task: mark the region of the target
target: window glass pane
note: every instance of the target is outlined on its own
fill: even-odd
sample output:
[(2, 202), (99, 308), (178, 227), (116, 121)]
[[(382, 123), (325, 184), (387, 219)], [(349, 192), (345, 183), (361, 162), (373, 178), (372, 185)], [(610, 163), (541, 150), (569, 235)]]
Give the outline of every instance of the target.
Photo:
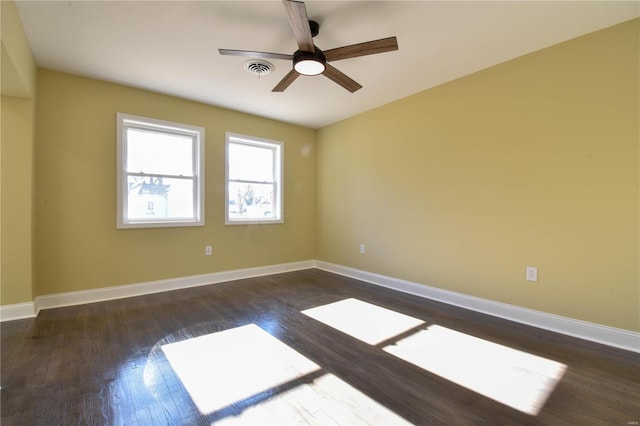
[(229, 182), (229, 195), (228, 216), (230, 220), (259, 220), (272, 219), (276, 218), (276, 214), (274, 202), (274, 184), (252, 184), (233, 182)]
[(132, 128), (127, 128), (127, 171), (133, 173), (155, 174), (193, 176), (193, 140), (192, 136), (170, 134)]
[(229, 143), (228, 148), (229, 174), (229, 179), (234, 180), (238, 179), (242, 180), (262, 182), (273, 182), (274, 177), (273, 150), (269, 148), (265, 148), (251, 145)]
[(194, 219), (193, 179), (185, 179), (164, 178), (151, 176), (140, 177), (135, 176), (128, 176), (128, 194), (127, 215), (129, 220), (136, 220), (143, 219), (152, 220), (175, 219)]

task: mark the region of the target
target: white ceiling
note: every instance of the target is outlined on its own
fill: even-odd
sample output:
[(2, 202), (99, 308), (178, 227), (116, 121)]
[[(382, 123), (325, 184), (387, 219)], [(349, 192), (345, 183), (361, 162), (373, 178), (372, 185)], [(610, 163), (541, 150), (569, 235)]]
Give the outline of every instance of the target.
[(272, 93), (271, 89), (291, 68), (290, 61), (270, 60), (276, 67), (273, 73), (260, 79), (242, 69), (247, 58), (218, 55), (218, 48), (250, 50), (292, 54), (297, 48), (282, 3), (277, 1), (18, 1), (17, 6), (37, 64), (41, 67), (119, 83), (315, 128), (321, 127), (454, 79), (542, 48), (640, 16), (640, 3), (636, 1), (470, 1), (306, 1), (309, 18), (320, 22), (320, 33), (313, 41), (323, 50), (396, 35), (400, 46), (398, 51), (332, 62), (334, 66), (361, 84), (363, 88), (352, 94), (323, 76), (298, 78), (284, 93)]

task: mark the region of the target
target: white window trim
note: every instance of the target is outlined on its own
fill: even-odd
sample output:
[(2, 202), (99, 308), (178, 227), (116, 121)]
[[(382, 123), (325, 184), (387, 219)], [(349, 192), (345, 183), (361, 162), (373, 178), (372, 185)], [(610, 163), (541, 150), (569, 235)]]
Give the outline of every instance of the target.
[[(284, 223), (284, 181), (283, 177), (284, 161), (284, 146), (283, 142), (239, 134), (226, 131), (225, 136), (225, 225), (271, 224), (279, 224)], [(278, 218), (274, 219), (233, 219), (229, 218), (229, 161), (228, 148), (230, 143), (239, 143), (272, 149), (275, 149), (279, 156), (279, 164), (275, 164), (279, 169), (275, 171), (274, 182), (277, 189), (274, 195), (274, 204)]]
[[(182, 227), (205, 226), (204, 198), (204, 170), (205, 129), (201, 127), (122, 113), (117, 113), (117, 229), (172, 227)], [(125, 132), (128, 127), (146, 128), (156, 130), (164, 130), (168, 132), (191, 136), (194, 140), (194, 154), (193, 158), (195, 178), (194, 193), (194, 205), (195, 219), (164, 219), (130, 220), (126, 218), (128, 198), (126, 161), (126, 136)]]

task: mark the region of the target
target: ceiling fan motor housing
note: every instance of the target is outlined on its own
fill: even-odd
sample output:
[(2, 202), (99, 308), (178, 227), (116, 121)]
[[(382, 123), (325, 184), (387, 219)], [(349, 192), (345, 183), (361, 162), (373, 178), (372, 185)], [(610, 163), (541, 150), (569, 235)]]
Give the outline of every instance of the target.
[(307, 21), (309, 22), (310, 31), (313, 38), (319, 34), (319, 24), (315, 21), (311, 20)]

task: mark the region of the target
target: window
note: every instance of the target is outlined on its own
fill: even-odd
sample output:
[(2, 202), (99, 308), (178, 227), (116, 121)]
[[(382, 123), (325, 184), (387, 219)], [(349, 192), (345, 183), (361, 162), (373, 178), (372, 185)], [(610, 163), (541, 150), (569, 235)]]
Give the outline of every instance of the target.
[(225, 218), (227, 224), (270, 223), (283, 223), (282, 204), (282, 171), (283, 143), (230, 133), (226, 133), (226, 213)]
[(200, 127), (117, 113), (117, 228), (124, 228), (194, 226), (204, 226), (204, 214), (204, 129)]

